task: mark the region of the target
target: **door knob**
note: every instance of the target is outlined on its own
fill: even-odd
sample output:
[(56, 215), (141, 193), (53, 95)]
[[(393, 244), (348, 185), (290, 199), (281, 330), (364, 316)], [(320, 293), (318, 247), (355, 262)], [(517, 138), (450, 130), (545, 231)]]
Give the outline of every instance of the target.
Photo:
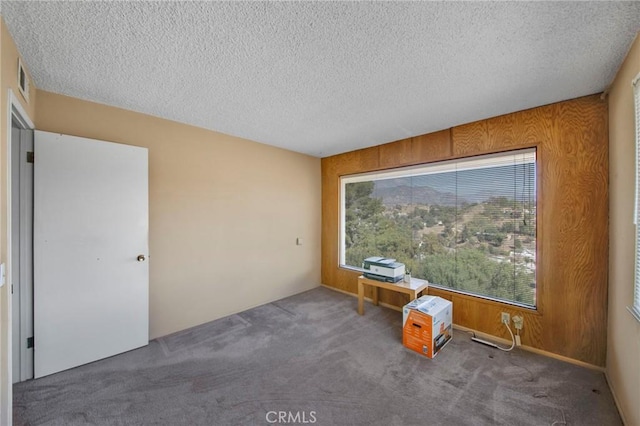
[(138, 262), (142, 262), (146, 260), (146, 256), (141, 254), (137, 256), (137, 260)]

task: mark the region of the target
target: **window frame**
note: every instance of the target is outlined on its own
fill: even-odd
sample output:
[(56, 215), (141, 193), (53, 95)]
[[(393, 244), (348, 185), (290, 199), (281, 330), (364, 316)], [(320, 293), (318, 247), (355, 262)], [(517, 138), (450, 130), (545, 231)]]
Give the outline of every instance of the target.
[[(536, 293), (534, 306), (509, 300), (495, 298), (490, 296), (467, 292), (463, 290), (451, 288), (433, 283), (428, 284), (438, 290), (455, 293), (466, 298), (479, 299), (487, 302), (516, 307), (537, 314), (541, 314), (542, 276), (542, 270), (541, 266), (543, 262), (540, 255), (542, 243), (540, 228), (542, 217), (542, 212), (539, 205), (541, 201), (541, 174), (539, 145), (538, 143), (501, 151), (494, 151), (418, 164), (393, 167), (350, 174), (340, 175), (338, 179), (339, 194), (338, 258), (338, 268), (359, 272), (364, 272), (363, 268), (346, 264), (345, 234), (346, 230), (345, 210), (346, 194), (346, 184), (384, 178), (407, 177), (419, 170), (427, 168), (433, 170), (451, 170), (447, 165), (456, 164), (472, 163), (480, 159), (490, 159), (498, 157), (507, 156), (511, 153), (533, 153), (535, 166), (536, 240)], [(488, 167), (498, 167), (494, 163)], [(513, 164), (505, 161), (505, 165)]]

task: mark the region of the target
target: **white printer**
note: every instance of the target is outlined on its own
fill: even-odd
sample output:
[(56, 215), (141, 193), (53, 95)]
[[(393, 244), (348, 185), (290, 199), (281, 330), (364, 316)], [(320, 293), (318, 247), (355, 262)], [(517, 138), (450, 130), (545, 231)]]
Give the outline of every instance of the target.
[(369, 257), (364, 260), (362, 267), (364, 270), (364, 276), (367, 278), (393, 283), (401, 281), (404, 277), (405, 273), (405, 265), (402, 263), (396, 262), (396, 259), (392, 259), (381, 257)]

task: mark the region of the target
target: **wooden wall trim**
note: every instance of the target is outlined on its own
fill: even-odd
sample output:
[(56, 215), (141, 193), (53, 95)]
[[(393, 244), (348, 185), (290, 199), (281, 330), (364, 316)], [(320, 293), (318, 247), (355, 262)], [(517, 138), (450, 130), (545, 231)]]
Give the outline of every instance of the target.
[[(556, 359), (600, 372), (605, 372), (605, 368), (603, 367), (559, 355), (532, 347), (523, 344), (519, 349)], [(494, 342), (509, 347), (513, 341), (506, 338), (502, 338), (459, 325), (454, 320), (453, 325), (455, 330), (466, 333), (472, 333), (478, 337), (490, 340)], [(333, 291), (335, 291), (357, 298), (358, 295), (323, 284), (322, 286)], [(402, 307), (401, 307), (383, 302), (379, 302), (379, 305), (402, 313)], [(372, 302), (372, 298), (368, 297), (365, 297), (365, 301)]]
[[(486, 303), (485, 299), (461, 295), (450, 291), (430, 288), (429, 294), (435, 294), (453, 301), (455, 323), (500, 338), (507, 338), (508, 334), (499, 321), (501, 311), (524, 315), (525, 321), (521, 339), (524, 345), (562, 357), (601, 367), (605, 365), (606, 343), (608, 244), (608, 147), (607, 105), (597, 94), (463, 125), (432, 133), (322, 159), (322, 281), (326, 286), (356, 294), (358, 272), (339, 267), (339, 176), (535, 146), (538, 152), (538, 256), (537, 260), (538, 306), (537, 312), (501, 303)], [(381, 302), (398, 307), (406, 303), (401, 294), (380, 291)]]
[[(519, 347), (519, 349), (545, 356), (565, 362), (602, 373), (605, 373), (605, 368), (556, 354), (525, 345)], [(489, 335), (454, 323), (453, 326), (455, 330), (468, 333), (473, 333), (478, 337), (491, 340), (506, 347), (510, 347), (512, 343), (511, 339), (496, 338), (495, 336)]]

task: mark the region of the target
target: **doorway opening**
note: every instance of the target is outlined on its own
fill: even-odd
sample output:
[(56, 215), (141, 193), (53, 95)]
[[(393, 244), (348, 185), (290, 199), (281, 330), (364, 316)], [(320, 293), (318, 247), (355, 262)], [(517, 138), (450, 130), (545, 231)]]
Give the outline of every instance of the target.
[(28, 380), (34, 377), (33, 361), (34, 357), (33, 346), (33, 178), (33, 151), (34, 147), (33, 136), (33, 124), (15, 96), (10, 92), (9, 99), (11, 128), (9, 134), (8, 148), (9, 154), (9, 191), (8, 244), (10, 248), (8, 256), (8, 270), (7, 281), (11, 298), (11, 369), (12, 383)]

